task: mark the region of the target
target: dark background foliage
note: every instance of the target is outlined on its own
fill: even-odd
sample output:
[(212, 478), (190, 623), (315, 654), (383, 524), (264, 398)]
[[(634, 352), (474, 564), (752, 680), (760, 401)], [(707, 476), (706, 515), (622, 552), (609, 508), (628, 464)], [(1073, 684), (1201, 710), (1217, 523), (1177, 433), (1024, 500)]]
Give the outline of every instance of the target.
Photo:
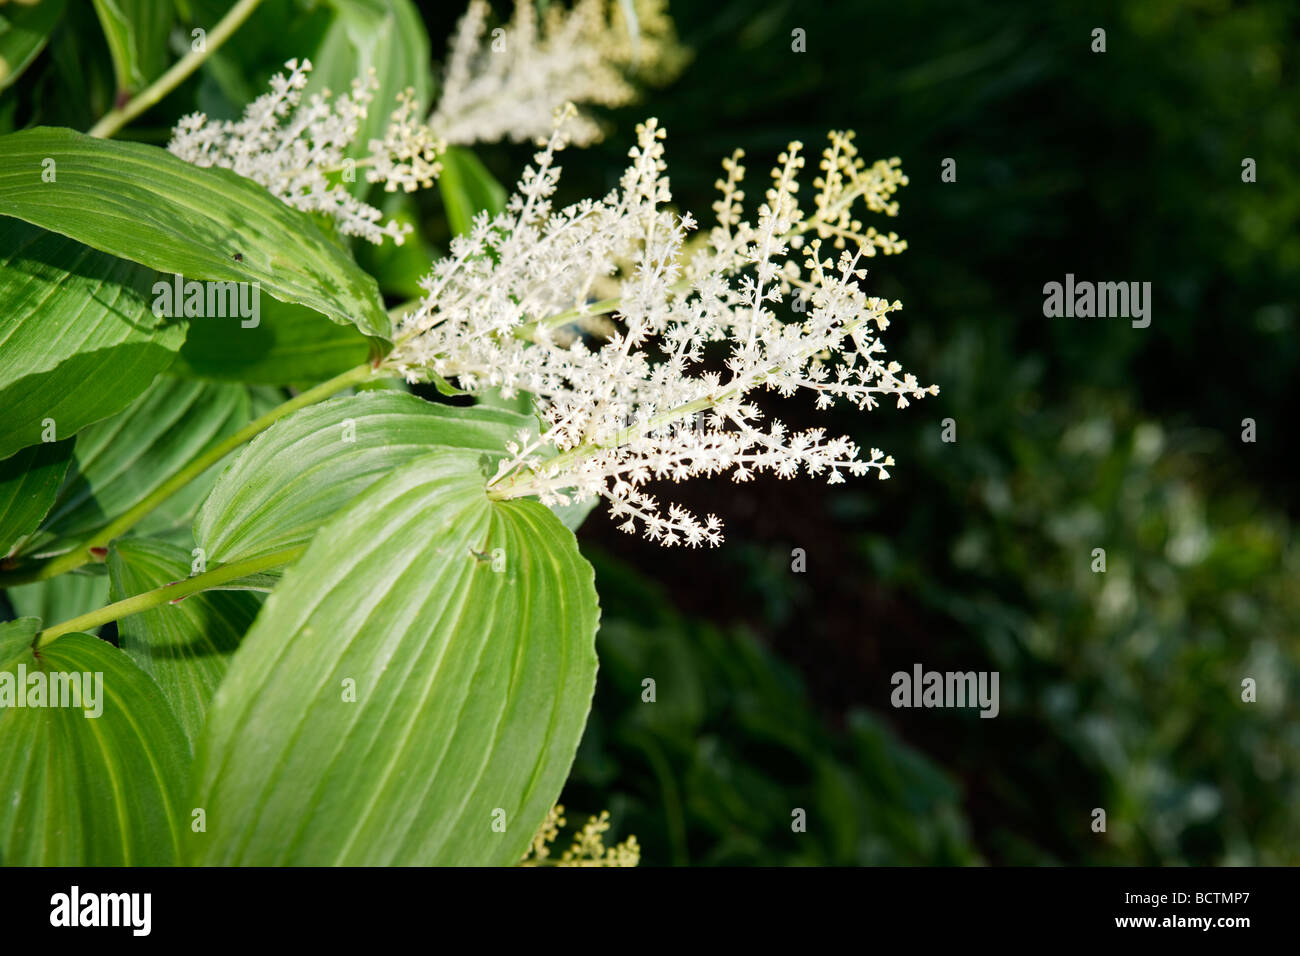
[[(656, 602), (610, 603), (612, 572), (598, 565), (606, 606), (601, 697), (571, 789), (587, 803), (628, 799), (624, 822), (661, 861), (678, 828), (655, 793), (669, 772), (686, 805), (692, 861), (950, 862), (949, 804), (917, 779), (901, 778), (907, 826), (859, 801), (822, 802), (802, 843), (776, 818), (822, 793), (818, 762), (828, 760), (867, 795), (906, 743), (954, 783), (968, 851), (991, 863), (1295, 863), (1300, 842), (1300, 660), (1292, 416), (1297, 410), (1298, 123), (1294, 48), (1300, 11), (1286, 2), (924, 3), (675, 3), (672, 13), (695, 59), (678, 81), (618, 115), (602, 148), (565, 157), (568, 187), (615, 177), (634, 122), (652, 113), (666, 126), (674, 197), (684, 208), (707, 211), (720, 158), (742, 145), (755, 183), (790, 138), (819, 149), (827, 128), (854, 128), (864, 157), (899, 155), (911, 179), (896, 223), (910, 250), (872, 263), (870, 289), (906, 305), (887, 335), (891, 355), (943, 393), (909, 408), (818, 415), (798, 400), (766, 404), (790, 424), (826, 424), (897, 457), (892, 479), (829, 488), (809, 481), (699, 482), (671, 493), (727, 518), (728, 543), (718, 552), (669, 552), (622, 536), (599, 514), (583, 528), (584, 546), (614, 552), (660, 585), (685, 617), (742, 634), (794, 669), (831, 741), (797, 743), (798, 768), (753, 749), (765, 735), (741, 715), (748, 707), (782, 724), (786, 699), (709, 668), (710, 650), (676, 638), (674, 671), (644, 663), (644, 674), (692, 672), (720, 702), (715, 716), (646, 744), (638, 685), (609, 662), (622, 627), (642, 632)], [(889, 675), (916, 662), (939, 669), (1000, 671), (1002, 715), (891, 709)], [(1042, 286), (1070, 272), (1080, 279), (1152, 282), (1153, 322), (1143, 330), (1121, 319), (1044, 319)], [(887, 747), (853, 752), (864, 721), (888, 729)], [(1108, 810), (1108, 833), (1090, 831), (1092, 808)], [(1242, 703), (1240, 680), (1258, 681), (1259, 702)], [(1107, 573), (1089, 570), (1094, 547), (1107, 549)], [(717, 790), (731, 786), (738, 794), (719, 819)], [(1256, 159), (1258, 182), (1242, 183), (1242, 158)], [(943, 158), (957, 159), (957, 182), (940, 181)], [(958, 442), (941, 443), (941, 420), (955, 419)], [(808, 552), (807, 573), (791, 573), (794, 547)], [(806, 30), (807, 53), (791, 52), (792, 29)], [(1242, 418), (1257, 421), (1258, 441), (1242, 442)], [(1106, 29), (1106, 53), (1091, 52), (1093, 28)], [(653, 746), (682, 749), (676, 762), (653, 753)], [(853, 830), (851, 847), (826, 835)], [(659, 678), (660, 702), (675, 685)]]

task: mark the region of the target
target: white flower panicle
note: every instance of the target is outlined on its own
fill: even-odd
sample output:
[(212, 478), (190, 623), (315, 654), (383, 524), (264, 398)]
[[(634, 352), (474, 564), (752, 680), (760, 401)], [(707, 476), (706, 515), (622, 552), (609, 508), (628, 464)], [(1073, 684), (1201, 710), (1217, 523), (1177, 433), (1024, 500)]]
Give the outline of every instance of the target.
[[(511, 22), (487, 33), (488, 2), (473, 0), (452, 38), (440, 101), (428, 122), (437, 135), (452, 144), (538, 139), (549, 135), (553, 112), (566, 102), (616, 106), (632, 101), (635, 91), (625, 76), (628, 71), (670, 73), (679, 67), (682, 55), (674, 40), (662, 0), (637, 0), (631, 22), (621, 0), (578, 0), (570, 10), (558, 3), (549, 4), (540, 20), (532, 2), (517, 2)], [(567, 135), (581, 146), (600, 138), (600, 127), (591, 119), (581, 115), (573, 120)]]
[(370, 167), (366, 173), (367, 182), (384, 184), (385, 192), (396, 192), (399, 188), (408, 193), (421, 188), (431, 188), (435, 179), (441, 174), (442, 166), (437, 157), (446, 150), (446, 142), (437, 138), (420, 117), (421, 111), (414, 89), (408, 88), (397, 95), (397, 107), (393, 110), (383, 139), (369, 141), (368, 146)]
[[(373, 78), (355, 80), (348, 94), (332, 98), (327, 90), (302, 101), (311, 66), (310, 60), (286, 62), (288, 73), (272, 76), (270, 91), (252, 102), (239, 121), (213, 121), (200, 112), (182, 117), (167, 148), (181, 159), (202, 167), (220, 166), (259, 183), (284, 202), (306, 212), (322, 214), (335, 220), (340, 232), (380, 244), (386, 235), (400, 245), (411, 228), (391, 220), (381, 224), (382, 212), (353, 196), (337, 175), (348, 168), (347, 150), (355, 140), (377, 85)], [(369, 156), (355, 161), (357, 167), (367, 166), (366, 181), (384, 183), (387, 191), (431, 186), (440, 169), (436, 158), (443, 147), (428, 128), (412, 118), (419, 111), (411, 90), (398, 97), (385, 138), (369, 142)]]
[[(554, 161), (568, 140), (560, 125), (526, 171), (504, 212), (490, 220), (484, 213), (424, 280), (425, 298), (400, 324), (396, 347), (385, 362), (412, 381), (447, 380), (470, 392), (490, 388), (533, 393), (543, 427), (512, 442), (489, 491), (498, 498), (536, 495), (547, 505), (605, 497), (624, 531), (639, 531), (665, 544), (719, 544), (722, 524), (713, 514), (700, 519), (674, 503), (664, 509), (644, 488), (651, 479), (680, 479), (728, 472), (739, 482), (759, 473), (825, 475), (831, 483), (872, 471), (884, 479), (893, 460), (875, 448), (865, 460), (851, 439), (764, 422), (756, 391), (813, 392), (818, 409), (840, 398), (868, 410), (887, 394), (901, 407), (936, 390), (884, 359), (879, 335), (900, 306), (862, 292), (863, 258), (906, 248), (897, 235), (864, 228), (852, 211), (859, 199), (868, 210), (895, 215), (894, 191), (906, 183), (897, 159), (864, 165), (849, 133), (831, 133), (810, 215), (805, 216), (796, 198), (804, 159), (799, 142), (782, 153), (754, 222), (744, 219), (740, 154), (725, 161), (717, 225), (694, 252), (686, 242), (695, 222), (664, 207), (671, 197), (664, 159), (664, 132), (652, 118), (641, 126), (618, 190), (556, 211), (551, 202), (560, 172)], [(593, 290), (612, 287), (616, 297), (592, 303)], [(772, 309), (794, 296), (788, 321)], [(842, 248), (836, 257), (822, 255), (826, 240)], [(605, 316), (605, 333), (593, 335), (593, 318)], [(721, 371), (706, 360), (721, 353)]]
[[(578, 0), (570, 11), (557, 3), (549, 5), (540, 23), (531, 0), (520, 0), (511, 23), (485, 36), (489, 8), (485, 0), (473, 0), (453, 39), (440, 104), (425, 117), (412, 89), (399, 95), (384, 137), (366, 143), (368, 156), (347, 158), (378, 85), (372, 76), (355, 80), (349, 93), (332, 100), (328, 89), (303, 101), (311, 61), (288, 60), (288, 75), (278, 74), (271, 79), (271, 90), (251, 103), (240, 121), (213, 121), (200, 111), (183, 117), (174, 131), (168, 150), (191, 164), (228, 168), (261, 184), (288, 205), (332, 218), (341, 232), (379, 243), (390, 236), (399, 246), (412, 228), (392, 220), (381, 223), (383, 213), (354, 196), (338, 175), (353, 167), (366, 167), (365, 178), (391, 192), (431, 187), (441, 170), (439, 158), (449, 144), (537, 139), (549, 133), (553, 112), (567, 102), (616, 106), (630, 101), (635, 94), (626, 74), (669, 76), (681, 67), (686, 55), (676, 43), (663, 0), (632, 0), (630, 17), (625, 0)], [(601, 131), (593, 119), (583, 116), (573, 118), (569, 138), (584, 144), (598, 139)]]

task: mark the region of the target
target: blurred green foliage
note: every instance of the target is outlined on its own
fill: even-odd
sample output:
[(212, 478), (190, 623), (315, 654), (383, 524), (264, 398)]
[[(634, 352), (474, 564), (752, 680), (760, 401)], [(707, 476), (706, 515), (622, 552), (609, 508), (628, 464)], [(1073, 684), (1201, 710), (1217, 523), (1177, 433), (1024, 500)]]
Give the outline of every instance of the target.
[[(964, 647), (941, 650), (965, 660), (977, 655), (1002, 674), (1002, 713), (996, 733), (948, 721), (945, 765), (968, 779), (982, 779), (994, 806), (979, 811), (980, 843), (1008, 862), (1185, 863), (1294, 863), (1300, 860), (1300, 641), (1300, 554), (1290, 521), (1226, 466), (1223, 439), (1204, 429), (1170, 428), (1135, 413), (1121, 398), (1086, 392), (1071, 405), (1024, 416), (995, 461), (973, 442), (944, 446), (936, 436), (916, 457), (934, 506), (899, 514), (896, 529), (871, 528), (855, 535), (855, 545), (875, 578), (904, 601), (925, 606)], [(1108, 833), (1094, 836), (1085, 826), (1093, 806), (1107, 809)], [(1246, 677), (1257, 683), (1255, 703), (1242, 700)], [(1096, 572), (1095, 547), (1105, 549), (1105, 573)]]
[(596, 565), (603, 614), (598, 646), (601, 667), (595, 708), (563, 799), (569, 807), (608, 807), (621, 833), (636, 833), (646, 863), (688, 865), (861, 865), (961, 864), (975, 861), (958, 808), (959, 792), (949, 777), (862, 710), (849, 713), (844, 731), (834, 732), (819, 718), (796, 674), (742, 631), (684, 619), (660, 590), (603, 553), (589, 554)]

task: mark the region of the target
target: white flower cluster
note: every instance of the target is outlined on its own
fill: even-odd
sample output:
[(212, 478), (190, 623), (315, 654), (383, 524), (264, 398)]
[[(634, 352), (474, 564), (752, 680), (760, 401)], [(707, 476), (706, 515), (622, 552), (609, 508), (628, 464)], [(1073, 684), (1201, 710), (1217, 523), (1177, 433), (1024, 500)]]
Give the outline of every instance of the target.
[[(227, 168), (266, 187), (274, 195), (295, 208), (332, 217), (342, 233), (381, 243), (386, 235), (400, 245), (411, 228), (391, 220), (381, 225), (382, 212), (354, 196), (336, 175), (349, 168), (345, 153), (356, 137), (377, 83), (372, 78), (355, 80), (349, 93), (332, 99), (327, 90), (302, 101), (311, 66), (310, 60), (286, 62), (289, 73), (272, 76), (271, 91), (252, 101), (239, 121), (212, 121), (200, 112), (183, 117), (174, 131), (168, 151), (197, 166)], [(441, 148), (427, 128), (411, 120), (416, 108), (413, 91), (407, 91), (399, 100), (385, 139), (369, 142), (370, 157), (355, 162), (356, 166), (369, 165), (365, 175), (369, 182), (384, 182), (388, 191), (429, 186), (440, 170), (436, 157)]]
[[(635, 92), (623, 73), (628, 69), (672, 71), (680, 55), (672, 39), (671, 24), (659, 0), (640, 0), (632, 5), (634, 18), (629, 23), (624, 0), (578, 0), (570, 10), (557, 3), (548, 4), (540, 22), (532, 2), (517, 2), (511, 23), (485, 34), (490, 7), (485, 0), (472, 0), (453, 37), (439, 104), (429, 120), (434, 131), (452, 145), (504, 140), (525, 141), (547, 137), (555, 110), (566, 102), (616, 106), (632, 101)], [(599, 127), (589, 117), (577, 116), (568, 129), (569, 140), (583, 146), (601, 137)]]
[[(753, 393), (763, 388), (788, 396), (806, 388), (821, 408), (840, 398), (871, 409), (881, 395), (893, 395), (899, 407), (938, 388), (922, 386), (894, 362), (885, 363), (879, 335), (900, 305), (864, 294), (862, 259), (906, 248), (896, 235), (863, 228), (851, 211), (859, 199), (871, 210), (894, 215), (893, 193), (906, 182), (896, 159), (865, 166), (848, 133), (833, 133), (823, 156), (811, 215), (805, 216), (796, 199), (804, 159), (798, 142), (782, 154), (754, 223), (743, 219), (740, 154), (725, 161), (717, 225), (693, 253), (686, 242), (695, 222), (664, 207), (671, 197), (665, 172), (663, 132), (653, 118), (641, 126), (618, 190), (557, 211), (551, 204), (560, 172), (554, 161), (567, 140), (558, 127), (500, 216), (481, 216), (424, 281), (425, 299), (401, 322), (397, 344), (385, 363), (413, 381), (444, 379), (472, 392), (491, 387), (534, 394), (544, 428), (511, 444), (490, 489), (498, 498), (537, 495), (546, 504), (606, 498), (622, 528), (668, 544), (719, 544), (721, 523), (713, 514), (701, 520), (674, 503), (664, 511), (644, 487), (651, 479), (679, 479), (728, 472), (740, 482), (757, 472), (825, 474), (832, 484), (873, 470), (883, 479), (893, 461), (874, 448), (866, 460), (848, 437), (828, 437), (822, 429), (793, 432), (777, 420), (765, 425)], [(795, 318), (783, 321), (771, 308), (792, 296)], [(842, 249), (837, 258), (821, 256), (827, 238)], [(612, 286), (616, 296), (592, 303), (594, 291)]]
[[(472, 0), (454, 35), (439, 104), (430, 117), (422, 116), (413, 89), (400, 94), (384, 138), (367, 143), (368, 155), (354, 161), (346, 158), (378, 85), (372, 77), (355, 80), (349, 93), (331, 101), (328, 90), (302, 101), (311, 61), (288, 60), (288, 75), (278, 74), (271, 79), (271, 90), (249, 105), (241, 121), (213, 121), (198, 111), (183, 118), (175, 129), (168, 150), (191, 164), (228, 168), (261, 184), (290, 206), (334, 218), (341, 232), (379, 243), (388, 235), (400, 246), (411, 227), (392, 220), (381, 224), (382, 213), (353, 195), (337, 174), (355, 167), (366, 167), (366, 181), (385, 184), (386, 191), (428, 189), (442, 170), (438, 158), (447, 145), (540, 138), (549, 131), (554, 111), (567, 101), (615, 106), (630, 101), (635, 93), (623, 73), (631, 69), (669, 74), (680, 66), (683, 55), (675, 43), (663, 0), (633, 0), (629, 17), (624, 0), (579, 0), (571, 10), (551, 3), (540, 23), (531, 0), (518, 1), (512, 22), (484, 37), (490, 7), (484, 0)], [(600, 128), (588, 117), (575, 117), (569, 136), (585, 144), (599, 138)]]

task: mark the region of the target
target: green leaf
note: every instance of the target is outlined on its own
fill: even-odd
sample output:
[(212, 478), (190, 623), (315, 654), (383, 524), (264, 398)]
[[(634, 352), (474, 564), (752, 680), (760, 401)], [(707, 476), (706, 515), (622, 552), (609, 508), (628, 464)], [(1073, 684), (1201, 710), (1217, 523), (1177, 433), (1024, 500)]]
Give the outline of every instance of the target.
[(519, 429), (536, 425), (529, 420), (500, 410), (438, 406), (402, 392), (366, 392), (318, 404), (281, 420), (253, 441), (220, 477), (194, 522), (195, 541), (205, 549), (208, 564), (229, 563), (308, 543), (317, 529), (371, 484), (400, 465), (437, 447), (475, 449), (497, 457)]
[[(118, 622), (120, 648), (143, 670), (155, 680), (192, 745), (196, 741), (204, 722), (208, 702), (225, 674), (229, 659), (262, 605), (258, 596), (246, 591), (213, 591), (198, 593), (179, 601), (123, 618)], [(111, 584), (110, 599), (116, 602), (188, 577), (192, 569), (190, 552), (175, 546), (141, 537), (115, 541), (107, 559)]]
[(525, 391), (517, 391), (511, 398), (505, 398), (499, 389), (486, 389), (476, 394), (476, 403), (482, 406), (508, 410), (523, 415), (536, 416), (533, 410), (535, 404), (533, 395)]
[(64, 441), (30, 446), (0, 463), (0, 559), (8, 554), (14, 545), (36, 528), (52, 506), (72, 455), (72, 441)]
[(136, 92), (161, 73), (168, 62), (167, 35), (173, 19), (173, 0), (93, 0), (112, 57), (119, 92)]
[(17, 79), (44, 47), (52, 30), (64, 11), (65, 0), (46, 0), (33, 6), (22, 3), (11, 5), (0, 13), (0, 90), (5, 89)]
[[(387, 337), (390, 327), (374, 282), (303, 213), (284, 204), (259, 185), (226, 169), (196, 167), (155, 146), (96, 139), (67, 129), (37, 128), (0, 137), (0, 212), (64, 234), (102, 250), (187, 279), (258, 282), (261, 290), (280, 300), (305, 305), (341, 324), (354, 324), (368, 335)], [(53, 182), (42, 179), (53, 159)]]
[[(86, 539), (161, 486), (196, 457), (250, 421), (250, 400), (247, 390), (239, 385), (204, 383), (162, 376), (123, 413), (86, 429), (76, 439), (75, 466), (33, 544), (46, 547), (53, 538), (65, 543)], [(146, 534), (188, 528), (201, 499), (212, 486), (220, 472), (215, 466), (136, 526), (135, 532)]]
[(502, 865), (516, 863), (563, 786), (589, 711), (596, 672), (594, 637), (599, 615), (591, 572), (572, 536), (549, 511), (532, 501), (492, 502), (487, 498), (479, 454), (447, 449), (407, 464), (371, 487), (323, 530), (269, 598), (213, 700), (195, 760), (195, 805), (208, 808), (208, 833), (192, 835), (191, 859), (208, 864)]
[[(306, 92), (308, 96), (327, 88), (338, 95), (350, 90), (353, 79), (367, 76), (372, 69), (378, 85), (371, 104), (347, 155), (358, 158), (367, 154), (370, 140), (384, 138), (399, 93), (409, 88), (414, 90), (418, 106), (416, 116), (427, 114), (432, 87), (431, 56), (427, 31), (418, 12), (409, 0), (328, 0), (336, 13), (312, 59), (314, 67)], [(359, 195), (369, 189), (363, 175), (359, 175), (353, 191)]]
[(45, 621), (59, 623), (103, 607), (108, 603), (109, 583), (107, 575), (102, 572), (102, 566), (96, 566), (95, 570), (65, 574), (52, 578), (9, 587), (5, 593), (19, 615), (39, 618)]
[[(182, 788), (190, 763), (185, 737), (155, 683), (124, 654), (104, 641), (82, 634), (66, 634), (34, 654), (29, 644), (40, 624), (35, 618), (0, 624), (0, 647), (19, 652), (0, 668), (0, 794), (0, 855), (6, 865), (77, 866), (175, 865), (186, 813)], [(82, 688), (98, 685), (93, 702), (83, 697), (77, 706), (13, 706), (18, 678), (37, 679), (52, 689), (51, 675), (76, 673)], [(99, 717), (85, 714), (100, 708)], [(45, 704), (53, 701), (47, 689)]]
[(443, 170), (438, 180), (438, 184), (446, 210), (449, 228), (456, 235), (465, 234), (471, 229), (474, 216), (485, 209), (491, 217), (501, 212), (504, 208), (507, 196), (506, 191), (488, 171), (471, 151), (462, 147), (449, 147), (442, 157)]
[(263, 299), (259, 325), (245, 329), (239, 317), (207, 318), (192, 325), (186, 341), (172, 370), (173, 374), (222, 381), (239, 381), (264, 384), (287, 384), (315, 382), (330, 378), (365, 361), (371, 353), (370, 341), (353, 327), (337, 325), (318, 312), (301, 306)]
[[(118, 412), (148, 386), (158, 372), (168, 365), (185, 337), (184, 323), (160, 321), (148, 308), (146, 294), (151, 274), (138, 266), (104, 255), (68, 238), (0, 216), (0, 350), (0, 408), (4, 408), (5, 426), (0, 432), (0, 458), (49, 438), (68, 438), (87, 425)], [(9, 211), (0, 196), (0, 213)], [(0, 180), (9, 171), (0, 166)]]

